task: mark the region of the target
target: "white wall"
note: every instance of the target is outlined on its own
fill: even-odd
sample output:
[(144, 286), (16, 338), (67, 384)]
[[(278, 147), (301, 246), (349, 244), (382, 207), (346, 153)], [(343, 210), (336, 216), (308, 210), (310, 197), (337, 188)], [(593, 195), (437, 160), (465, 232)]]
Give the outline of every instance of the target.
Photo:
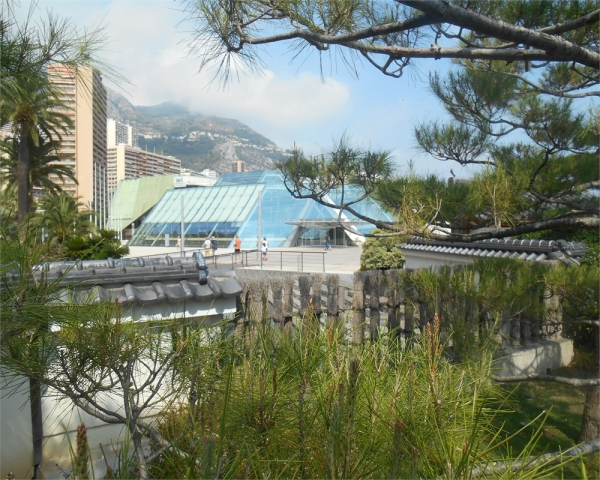
[[(19, 392), (13, 392), (3, 384), (0, 390), (0, 476), (5, 477), (11, 471), (16, 478), (31, 478), (33, 471), (32, 464), (33, 454), (30, 406), (28, 392), (28, 381), (24, 379), (25, 381)], [(7, 370), (2, 369), (1, 373), (3, 378)]]
[(410, 269), (429, 268), (434, 267), (462, 265), (470, 265), (474, 263), (473, 258), (466, 255), (456, 255), (422, 251), (408, 250), (401, 250), (405, 256), (405, 268)]
[[(82, 421), (86, 426), (94, 469), (94, 477), (103, 479), (106, 464), (100, 444), (102, 444), (106, 454), (112, 453), (108, 460), (110, 465), (115, 459), (115, 447), (119, 447), (126, 437), (124, 433), (124, 425), (107, 424), (75, 407), (70, 401), (59, 398), (54, 390), (47, 388), (42, 401), (42, 408), (44, 421), (43, 462), (41, 466), (42, 478), (55, 479), (64, 479), (63, 474), (56, 464), (68, 472), (70, 471), (69, 439), (74, 447), (77, 427)], [(29, 478), (33, 475), (32, 460), (33, 456), (30, 408), (28, 396), (28, 380), (24, 378), (22, 387), (17, 393), (3, 385), (0, 391), (0, 476), (5, 477), (8, 472), (12, 472), (16, 478)], [(148, 306), (137, 306), (122, 316), (123, 320), (149, 321), (159, 318), (204, 318), (207, 326), (225, 316), (233, 316), (235, 312), (235, 298), (232, 299), (220, 299), (210, 302), (189, 301), (185, 303), (185, 311), (180, 310), (183, 304), (173, 305), (166, 303)], [(116, 401), (106, 397), (102, 403), (115, 406), (120, 404)], [(158, 413), (158, 407), (147, 413), (146, 419)]]

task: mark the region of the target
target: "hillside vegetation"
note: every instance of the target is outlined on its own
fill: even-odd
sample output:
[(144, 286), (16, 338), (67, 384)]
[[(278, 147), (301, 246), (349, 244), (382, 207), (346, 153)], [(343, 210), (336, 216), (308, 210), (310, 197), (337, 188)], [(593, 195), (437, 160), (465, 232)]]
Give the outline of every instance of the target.
[(249, 170), (269, 169), (274, 167), (275, 163), (282, 159), (285, 152), (270, 140), (237, 120), (191, 114), (185, 107), (167, 101), (155, 106), (134, 106), (121, 94), (108, 89), (108, 117), (137, 127), (140, 135), (139, 140), (140, 148), (180, 158), (183, 167), (199, 171), (208, 168), (215, 170), (220, 173), (231, 171), (231, 161), (244, 160)]

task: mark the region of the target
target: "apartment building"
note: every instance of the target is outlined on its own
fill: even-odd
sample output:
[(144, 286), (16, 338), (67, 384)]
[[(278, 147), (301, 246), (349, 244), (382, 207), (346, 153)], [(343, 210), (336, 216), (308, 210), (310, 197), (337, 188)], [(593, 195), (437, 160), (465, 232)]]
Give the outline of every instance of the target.
[(137, 148), (139, 147), (138, 140), (138, 129), (134, 126), (133, 126), (119, 122), (114, 119), (109, 118), (107, 121), (107, 144), (108, 148), (111, 148), (121, 144), (124, 144), (130, 147)]
[[(77, 198), (88, 208), (95, 210), (98, 214), (95, 222), (99, 225), (104, 225), (107, 209), (107, 123), (106, 110), (107, 98), (101, 75), (90, 67), (79, 68), (77, 72), (72, 68), (56, 64), (48, 67), (49, 80), (62, 92), (61, 100), (68, 109), (62, 112), (71, 118), (73, 126), (63, 133), (60, 153), (69, 155), (59, 162), (73, 169), (78, 183), (68, 180), (62, 182), (62, 189)], [(60, 178), (56, 177), (51, 179), (57, 183), (61, 183)]]
[(232, 162), (232, 172), (245, 172), (246, 170), (246, 161), (237, 160)]
[(162, 155), (131, 147), (124, 144), (120, 144), (107, 149), (108, 171), (108, 188), (111, 195), (115, 190), (117, 185), (120, 180), (150, 176), (174, 174), (179, 174), (181, 170), (181, 161), (175, 157)]

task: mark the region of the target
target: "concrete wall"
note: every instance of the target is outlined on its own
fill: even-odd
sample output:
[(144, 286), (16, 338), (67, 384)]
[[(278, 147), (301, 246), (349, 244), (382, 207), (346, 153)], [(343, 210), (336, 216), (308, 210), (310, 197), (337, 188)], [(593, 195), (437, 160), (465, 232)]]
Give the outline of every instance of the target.
[[(121, 444), (127, 437), (124, 431), (124, 425), (107, 424), (76, 407), (68, 400), (63, 399), (52, 389), (46, 389), (42, 403), (43, 422), (43, 461), (41, 465), (42, 478), (54, 479), (64, 479), (63, 474), (57, 465), (69, 473), (71, 464), (69, 440), (74, 447), (77, 427), (82, 422), (86, 425), (95, 478), (103, 478), (107, 463), (112, 466), (116, 460), (116, 453)], [(23, 378), (23, 387), (15, 390), (5, 385), (0, 389), (0, 475), (4, 476), (11, 471), (17, 478), (31, 478), (33, 474), (32, 464), (33, 460), (31, 420), (28, 385), (28, 380)], [(207, 302), (189, 301), (185, 303), (185, 310), (179, 305), (164, 303), (146, 306), (136, 306), (124, 312), (122, 320), (149, 321), (156, 319), (197, 318), (208, 325), (225, 317), (233, 317), (236, 311), (236, 303), (234, 299), (217, 299), (207, 306)], [(118, 408), (118, 398), (103, 398), (104, 405)], [(146, 418), (158, 413), (158, 409), (147, 412)]]
[[(75, 407), (70, 401), (60, 399), (52, 389), (47, 389), (42, 404), (44, 437), (43, 438), (43, 461), (38, 472), (39, 478), (56, 479), (65, 479), (62, 471), (70, 472), (71, 467), (70, 444), (75, 448), (77, 426), (83, 422), (86, 426), (93, 470), (95, 478), (104, 478), (107, 464), (114, 468), (117, 450), (127, 438), (124, 425), (114, 424), (107, 424)], [(16, 478), (31, 478), (33, 474), (32, 460), (33, 456), (31, 437), (31, 427), (28, 392), (24, 390), (8, 395), (8, 389), (2, 389), (0, 403), (1, 414), (0, 473), (4, 477), (11, 471)], [(28, 380), (23, 377), (24, 385), (28, 386)]]
[[(32, 460), (33, 462), (32, 432), (29, 397), (28, 396), (28, 381), (26, 381), (18, 391), (14, 391), (9, 387), (3, 385), (0, 391), (0, 476), (5, 477), (11, 471), (16, 478), (29, 478), (33, 475)], [(2, 378), (7, 371), (2, 369)]]
[(525, 375), (535, 373), (542, 374), (546, 374), (548, 369), (553, 370), (570, 364), (574, 356), (573, 340), (562, 338), (556, 339), (539, 341), (534, 345), (517, 348), (505, 348), (500, 356), (500, 359), (498, 375), (504, 376), (519, 375)]

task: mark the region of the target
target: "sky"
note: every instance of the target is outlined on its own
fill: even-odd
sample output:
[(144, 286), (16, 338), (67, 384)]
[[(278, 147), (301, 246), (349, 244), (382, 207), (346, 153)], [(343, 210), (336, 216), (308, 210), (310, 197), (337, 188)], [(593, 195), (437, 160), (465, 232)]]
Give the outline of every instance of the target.
[[(288, 45), (269, 45), (261, 52), (264, 67), (261, 73), (242, 73), (225, 88), (212, 80), (215, 71), (198, 72), (200, 61), (185, 51), (191, 27), (177, 0), (39, 0), (37, 15), (43, 17), (50, 8), (56, 16), (69, 18), (80, 28), (90, 28), (104, 24), (107, 42), (99, 55), (128, 81), (115, 85), (107, 79), (107, 86), (121, 93), (134, 105), (147, 106), (169, 101), (186, 106), (192, 113), (237, 119), (283, 148), (290, 148), (295, 144), (303, 149), (306, 154), (318, 155), (330, 147), (345, 132), (358, 147), (391, 150), (400, 173), (405, 172), (410, 161), (418, 173), (435, 173), (447, 177), (451, 167), (459, 177), (469, 175), (456, 164), (438, 161), (416, 150), (412, 131), (421, 122), (447, 118), (439, 103), (428, 90), (427, 78), (430, 71), (446, 71), (450, 65), (448, 60), (422, 60), (405, 76), (399, 79), (388, 78), (366, 63), (360, 66), (358, 78), (350, 73), (342, 63), (328, 57), (323, 58), (323, 78), (321, 78), (320, 59), (316, 51), (294, 60)], [(24, 12), (29, 4), (26, 0), (21, 0)]]

